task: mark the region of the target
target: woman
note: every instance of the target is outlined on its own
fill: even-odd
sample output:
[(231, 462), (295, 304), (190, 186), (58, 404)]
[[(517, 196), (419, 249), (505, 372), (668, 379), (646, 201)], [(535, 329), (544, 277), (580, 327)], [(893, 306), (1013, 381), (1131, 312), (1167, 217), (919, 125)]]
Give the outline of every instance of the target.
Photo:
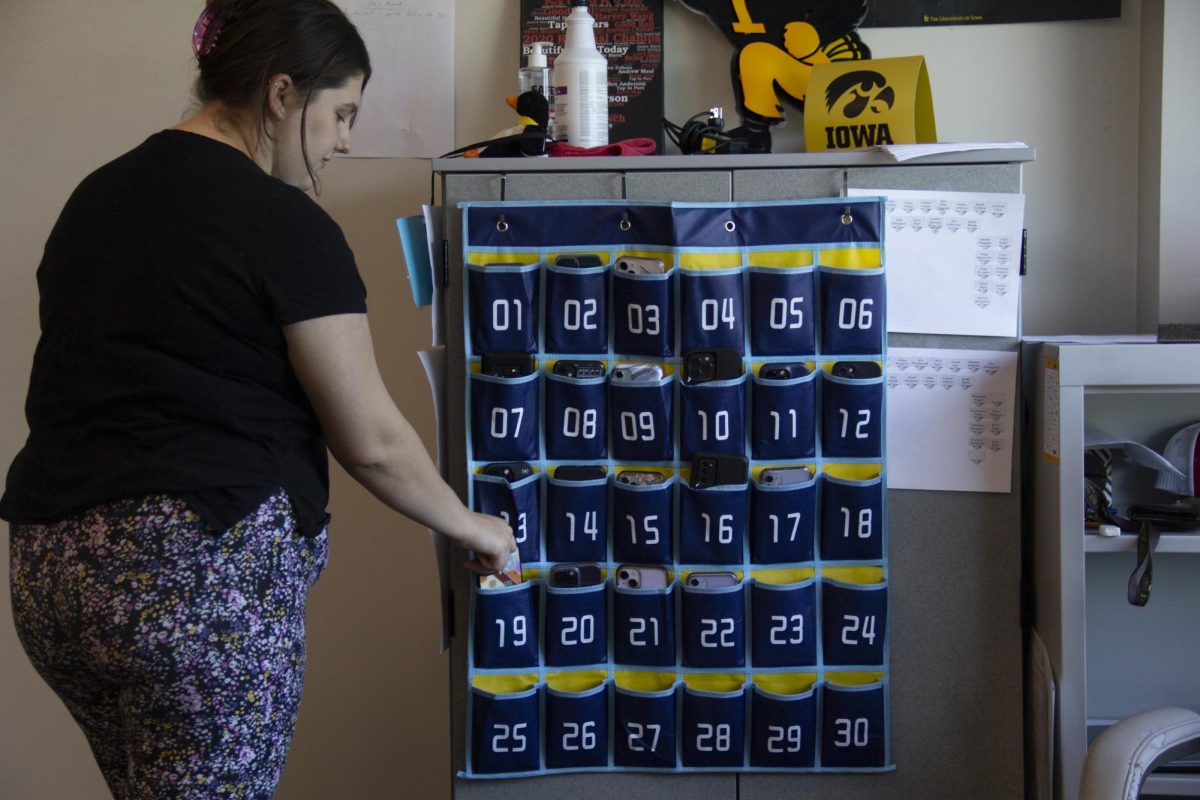
[(354, 26), (329, 0), (210, 0), (192, 35), (199, 66), (199, 112), (93, 173), (76, 188), (51, 234), (38, 273), (42, 327), (26, 407), (31, 434), (10, 468), (0, 515), (11, 523), (11, 580), (15, 625), (30, 659), (82, 727), (115, 798), (268, 797), (274, 792), (293, 732), (304, 672), (304, 600), (326, 561), (327, 447), (350, 474), (386, 504), (477, 554), (467, 565), (478, 572), (497, 572), (516, 543), (503, 520), (470, 512), (440, 478), (419, 438), (388, 396), (374, 361), (362, 282), (338, 225), (305, 194), (333, 154), (348, 152), (352, 125), (370, 72), (368, 54)]

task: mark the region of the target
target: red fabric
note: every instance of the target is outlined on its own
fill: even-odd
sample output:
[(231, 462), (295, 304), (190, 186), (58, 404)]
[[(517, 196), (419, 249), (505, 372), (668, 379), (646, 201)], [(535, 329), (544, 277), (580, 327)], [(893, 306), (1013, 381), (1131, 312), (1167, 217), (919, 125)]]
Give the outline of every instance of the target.
[(611, 144), (587, 148), (579, 147), (563, 142), (555, 142), (548, 144), (547, 149), (548, 155), (552, 157), (567, 156), (633, 156), (654, 155), (658, 145), (652, 138), (632, 138)]

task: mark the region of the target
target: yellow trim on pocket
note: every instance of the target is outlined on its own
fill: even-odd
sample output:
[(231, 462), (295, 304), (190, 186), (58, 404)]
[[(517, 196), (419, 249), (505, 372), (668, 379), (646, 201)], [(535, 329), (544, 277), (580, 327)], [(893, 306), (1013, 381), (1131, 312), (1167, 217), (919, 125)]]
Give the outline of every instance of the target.
[(489, 266), (495, 264), (512, 264), (519, 263), (526, 266), (540, 261), (540, 255), (536, 253), (490, 253), (480, 252), (478, 253), (468, 253), (468, 263), (477, 266)]
[(745, 676), (738, 674), (698, 673), (696, 674), (684, 674), (683, 679), (687, 686), (694, 690), (712, 692), (732, 692), (737, 691), (745, 686)]
[(475, 674), (473, 683), (474, 687), (493, 694), (512, 694), (527, 691), (538, 684), (538, 674), (498, 675)]
[(547, 674), (546, 683), (552, 689), (562, 692), (581, 692), (591, 690), (604, 683), (608, 676), (607, 672), (602, 670), (588, 671), (567, 672)]
[(659, 692), (670, 688), (675, 684), (676, 678), (675, 673), (668, 673), (633, 671), (615, 671), (615, 681), (618, 687), (643, 692)]
[(828, 683), (840, 686), (859, 686), (868, 685), (879, 682), (883, 680), (883, 673), (875, 672), (848, 672), (846, 673), (826, 673), (826, 679)]
[(839, 581), (845, 583), (863, 585), (877, 585), (884, 582), (884, 571), (882, 567), (872, 566), (858, 566), (856, 567), (823, 567), (821, 573), (822, 577)]
[(755, 580), (761, 583), (777, 585), (783, 585), (805, 581), (815, 576), (815, 568), (786, 568), (783, 569), (753, 570), (751, 575)]
[(881, 475), (881, 465), (869, 463), (830, 463), (822, 465), (824, 473), (832, 477), (848, 480), (871, 480)]
[(811, 690), (817, 682), (817, 675), (813, 673), (762, 673), (753, 676), (753, 683), (765, 691), (779, 695), (794, 695), (803, 694)]
[(827, 249), (820, 251), (819, 259), (822, 266), (846, 269), (879, 269), (882, 265), (882, 252), (880, 248), (847, 248), (843, 249)]
[(731, 252), (697, 252), (680, 254), (679, 263), (682, 268), (694, 270), (735, 268), (742, 266), (742, 255), (740, 250)]
[(789, 251), (754, 251), (749, 254), (747, 260), (747, 267), (761, 267), (785, 269), (790, 268), (811, 267), (814, 262), (812, 250), (791, 250)]

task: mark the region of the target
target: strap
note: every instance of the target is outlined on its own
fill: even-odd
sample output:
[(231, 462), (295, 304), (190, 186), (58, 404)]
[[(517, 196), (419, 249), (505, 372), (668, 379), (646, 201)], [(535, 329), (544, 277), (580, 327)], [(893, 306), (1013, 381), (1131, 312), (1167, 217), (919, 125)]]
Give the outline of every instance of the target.
[(1134, 606), (1143, 607), (1147, 604), (1150, 596), (1153, 572), (1152, 555), (1157, 546), (1159, 539), (1159, 532), (1151, 522), (1143, 520), (1138, 534), (1137, 551), (1137, 564), (1130, 576), (1127, 587), (1127, 598), (1129, 603)]

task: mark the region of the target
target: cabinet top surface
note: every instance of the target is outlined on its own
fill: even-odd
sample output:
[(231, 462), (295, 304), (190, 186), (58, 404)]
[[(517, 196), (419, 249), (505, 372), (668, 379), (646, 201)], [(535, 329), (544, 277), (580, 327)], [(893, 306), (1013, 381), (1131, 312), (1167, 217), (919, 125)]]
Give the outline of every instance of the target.
[(1042, 343), (1041, 351), (1042, 357), (1056, 359), (1060, 385), (1068, 386), (1159, 387), (1191, 387), (1200, 392), (1200, 343), (1066, 343)]
[(491, 173), (600, 171), (605, 172), (643, 171), (763, 169), (904, 167), (938, 165), (959, 165), (1016, 164), (1033, 161), (1037, 152), (1031, 148), (1015, 148), (944, 153), (916, 158), (900, 162), (884, 152), (873, 150), (831, 152), (752, 155), (714, 155), (692, 156), (673, 155), (629, 157), (481, 158), (437, 158), (432, 161), (433, 172), (446, 173)]

